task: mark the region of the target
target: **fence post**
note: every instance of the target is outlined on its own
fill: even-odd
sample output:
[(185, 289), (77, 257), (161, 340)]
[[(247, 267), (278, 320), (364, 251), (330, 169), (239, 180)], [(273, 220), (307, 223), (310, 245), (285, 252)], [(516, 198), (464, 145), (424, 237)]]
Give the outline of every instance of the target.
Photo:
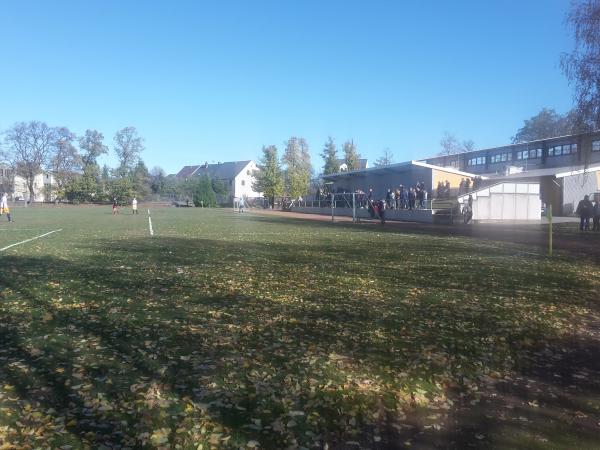
[(548, 257), (552, 257), (553, 238), (552, 219), (552, 205), (551, 202), (548, 206), (547, 216), (548, 220), (549, 228), (549, 238)]
[(356, 221), (356, 204), (355, 199), (356, 193), (352, 193), (352, 199), (353, 217), (353, 223), (357, 222)]

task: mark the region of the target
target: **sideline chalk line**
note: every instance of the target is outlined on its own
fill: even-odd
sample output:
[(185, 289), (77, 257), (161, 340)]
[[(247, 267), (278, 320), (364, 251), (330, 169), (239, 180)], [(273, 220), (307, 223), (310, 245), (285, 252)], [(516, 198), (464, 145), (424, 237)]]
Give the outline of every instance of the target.
[(0, 252), (4, 251), (13, 247), (29, 242), (36, 240), (54, 233), (62, 231), (62, 229), (57, 229), (32, 238), (27, 239), (20, 242), (19, 242), (0, 248)]

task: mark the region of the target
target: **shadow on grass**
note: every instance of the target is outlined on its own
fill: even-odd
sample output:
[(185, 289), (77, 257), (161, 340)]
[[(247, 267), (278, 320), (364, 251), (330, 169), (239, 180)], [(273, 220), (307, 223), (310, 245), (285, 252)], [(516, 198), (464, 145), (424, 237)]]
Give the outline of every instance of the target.
[[(231, 448), (254, 440), (271, 449), (292, 445), (350, 447), (356, 444), (373, 448), (429, 447), (456, 448), (488, 446), (514, 448), (515, 429), (525, 434), (523, 447), (537, 445), (537, 438), (593, 443), (598, 436), (588, 422), (568, 421), (579, 413), (597, 422), (597, 411), (574, 400), (564, 383), (583, 375), (598, 376), (598, 368), (587, 359), (596, 341), (584, 342), (581, 356), (566, 359), (574, 339), (556, 333), (554, 310), (562, 304), (558, 317), (586, 304), (593, 284), (545, 270), (535, 280), (541, 286), (552, 286), (553, 295), (537, 291), (521, 267), (505, 264), (491, 267), (465, 259), (450, 278), (442, 249), (419, 241), (370, 254), (368, 243), (319, 243), (302, 247), (288, 243), (232, 242), (192, 238), (128, 239), (126, 248), (115, 248), (114, 241), (93, 241), (78, 248), (80, 259), (6, 257), (0, 270), (1, 380), (9, 395), (4, 406), (15, 412), (3, 422), (21, 429), (37, 429), (45, 419), (56, 432), (52, 444), (124, 446), (161, 445), (192, 447), (203, 441)], [(573, 392), (580, 398), (597, 398), (600, 391), (596, 383), (576, 383)], [(23, 431), (12, 438), (15, 443), (40, 442)], [(553, 428), (562, 430), (559, 438), (545, 425), (550, 414)], [(465, 246), (454, 246), (454, 255), (469, 253)], [(520, 301), (515, 300), (518, 283), (525, 284)], [(545, 386), (538, 396), (529, 379)], [(490, 378), (490, 373), (503, 373), (503, 378)], [(541, 396), (556, 391), (557, 399)]]
[[(472, 238), (482, 241), (499, 241), (531, 247), (535, 247), (542, 257), (545, 256), (548, 243), (548, 227), (543, 225), (486, 224), (482, 225), (474, 224), (435, 225), (422, 223), (389, 221), (383, 226), (375, 221), (365, 221), (355, 224), (348, 222), (333, 222), (326, 220), (311, 220), (308, 213), (306, 219), (281, 215), (266, 215), (256, 214), (248, 216), (247, 220), (260, 223), (288, 224), (329, 228), (336, 227), (369, 233), (408, 233), (416, 235), (444, 237), (461, 237)], [(560, 224), (555, 226), (553, 236), (555, 249), (570, 253), (572, 258), (587, 259), (600, 264), (600, 233), (581, 233), (571, 224)]]

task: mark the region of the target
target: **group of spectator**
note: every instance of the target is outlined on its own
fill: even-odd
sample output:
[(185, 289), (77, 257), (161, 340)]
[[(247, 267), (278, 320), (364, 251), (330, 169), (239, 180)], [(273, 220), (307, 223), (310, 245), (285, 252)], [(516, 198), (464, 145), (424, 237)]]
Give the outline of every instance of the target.
[(586, 231), (590, 229), (590, 219), (593, 219), (593, 224), (592, 231), (600, 231), (600, 202), (597, 197), (594, 203), (590, 200), (588, 195), (585, 195), (583, 200), (580, 201), (576, 210), (576, 214), (580, 217), (580, 231)]
[(406, 209), (410, 210), (417, 209), (422, 209), (426, 207), (426, 202), (429, 196), (427, 191), (423, 182), (417, 182), (415, 186), (407, 187), (400, 185), (396, 189), (391, 188), (387, 190), (385, 201), (385, 205), (387, 209), (397, 210)]

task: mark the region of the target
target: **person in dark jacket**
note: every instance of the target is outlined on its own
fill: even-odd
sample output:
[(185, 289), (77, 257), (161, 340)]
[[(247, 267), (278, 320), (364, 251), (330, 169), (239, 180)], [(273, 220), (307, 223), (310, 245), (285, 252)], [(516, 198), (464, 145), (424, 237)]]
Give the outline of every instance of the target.
[(589, 220), (593, 215), (593, 207), (592, 203), (589, 199), (589, 195), (585, 195), (583, 200), (580, 201), (578, 205), (576, 210), (576, 214), (578, 214), (580, 218), (580, 230), (582, 231), (589, 230)]
[(594, 207), (593, 212), (593, 231), (600, 231), (600, 201), (597, 196)]

